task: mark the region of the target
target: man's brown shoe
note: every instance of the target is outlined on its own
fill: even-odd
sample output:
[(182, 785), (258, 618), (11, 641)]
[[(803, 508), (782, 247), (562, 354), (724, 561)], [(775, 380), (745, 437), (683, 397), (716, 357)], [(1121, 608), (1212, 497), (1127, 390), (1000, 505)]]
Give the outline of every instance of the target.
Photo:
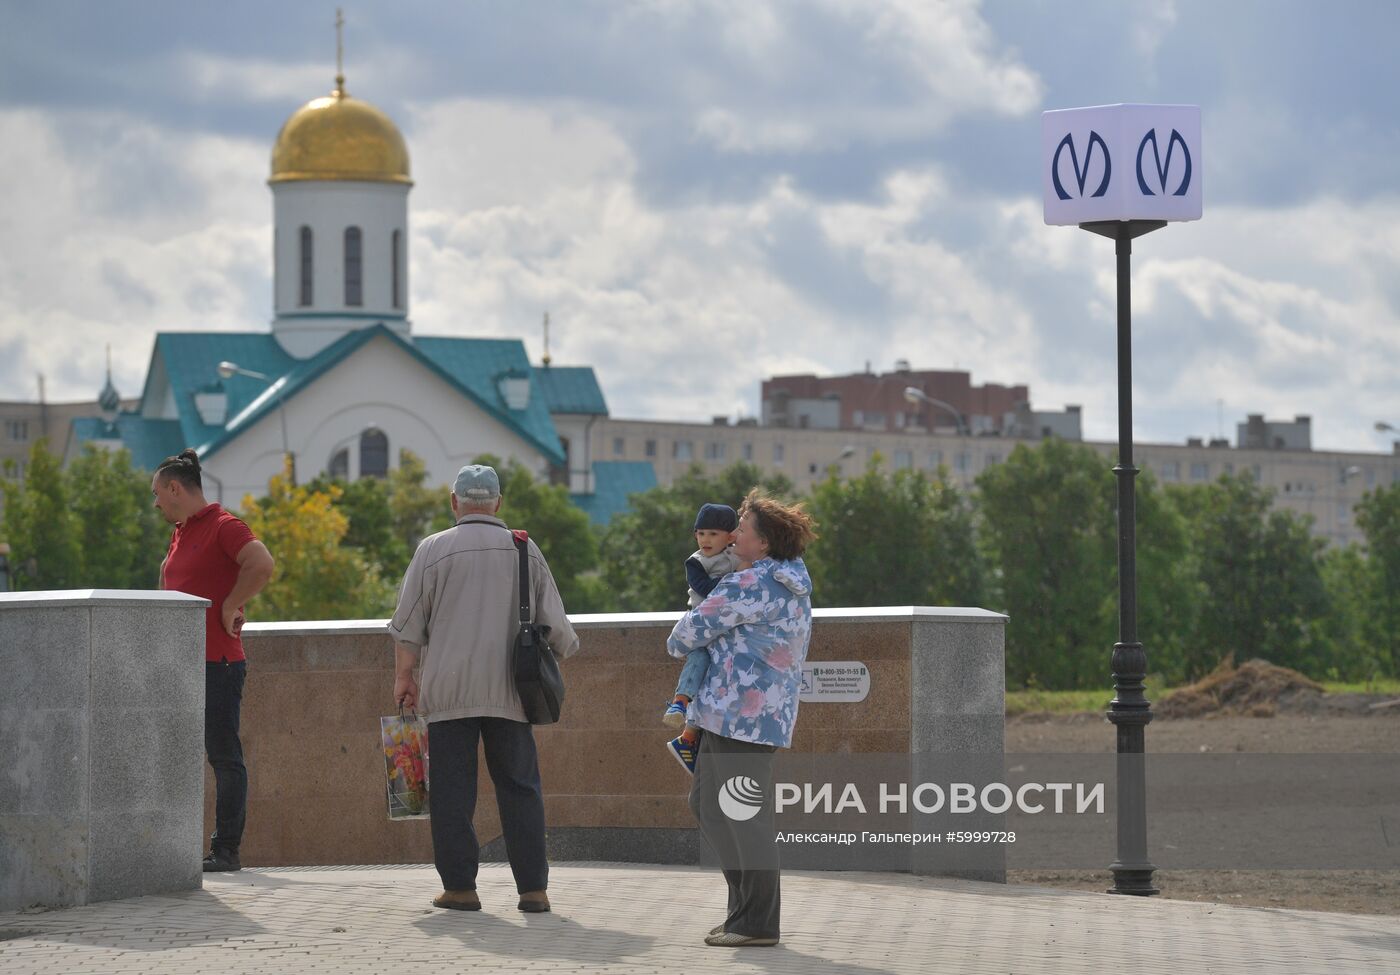
[(453, 910), (470, 911), (481, 911), (481, 903), (476, 890), (451, 891), (446, 889), (442, 894), (432, 900), (432, 904), (436, 907)]
[(522, 893), (517, 907), (520, 911), (528, 913), (542, 913), (552, 910), (545, 890)]
[(709, 931), (707, 936), (710, 937), (716, 936), (724, 933), (724, 924), (722, 923)]

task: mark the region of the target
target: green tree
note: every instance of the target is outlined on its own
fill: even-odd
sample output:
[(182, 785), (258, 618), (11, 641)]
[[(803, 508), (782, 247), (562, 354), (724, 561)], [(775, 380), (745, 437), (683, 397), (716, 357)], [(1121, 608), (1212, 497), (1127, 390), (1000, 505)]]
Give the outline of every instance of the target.
[(598, 612), (608, 608), (604, 590), (595, 582), (599, 556), (598, 540), (586, 514), (571, 502), (566, 487), (537, 481), (527, 468), (514, 459), (504, 464), (493, 455), (482, 455), (472, 462), (496, 468), (500, 480), (503, 500), (499, 516), (513, 529), (526, 530), (539, 547), (549, 565), (566, 609), (571, 613)]
[[(1152, 476), (1145, 471), (1135, 478), (1138, 638), (1146, 649), (1149, 671), (1177, 683), (1192, 674), (1188, 660), (1200, 604), (1200, 586), (1187, 520)], [(1107, 597), (1116, 639), (1118, 606), (1117, 601), (1118, 572), (1115, 553), (1113, 592)], [(1110, 485), (1116, 533), (1117, 483)], [(1104, 681), (1111, 675), (1109, 659), (1102, 659)]]
[(1372, 621), (1371, 636), (1377, 644), (1374, 650), (1378, 663), (1389, 676), (1400, 676), (1400, 483), (1389, 487), (1367, 492), (1356, 508), (1356, 520), (1366, 537), (1366, 556), (1369, 568), (1368, 576), (1366, 616)]
[(1325, 550), (1321, 559), (1320, 570), (1327, 597), (1328, 611), (1321, 623), (1321, 635), (1327, 647), (1327, 665), (1315, 676), (1339, 680), (1367, 680), (1384, 675), (1395, 676), (1393, 641), (1386, 641), (1384, 624), (1374, 609), (1378, 583), (1374, 562), (1362, 545), (1350, 544)]
[(1004, 463), (989, 468), (977, 478), (978, 529), (994, 582), (992, 591), (1009, 617), (1006, 644), (1008, 686), (1036, 685), (1053, 688), (1100, 686), (1106, 682), (1110, 652), (1115, 638), (1116, 574), (1116, 536), (1112, 500), (1115, 487), (1108, 463), (1091, 448), (1053, 438), (1033, 448), (1018, 444)]
[(341, 489), (333, 483), (322, 490), (292, 485), (288, 472), (272, 477), (267, 494), (262, 499), (244, 498), (245, 522), (273, 554), (277, 562), (276, 574), (251, 607), (258, 617), (288, 621), (386, 617), (393, 609), (394, 589), (384, 581), (378, 566), (367, 559), (360, 550), (342, 545), (349, 526), (348, 517), (334, 506)]
[[(736, 508), (750, 489), (756, 486), (778, 498), (792, 495), (792, 482), (780, 475), (765, 475), (754, 464), (739, 462), (710, 477), (697, 463), (668, 487), (659, 487), (631, 496), (631, 510), (614, 517), (602, 539), (602, 577), (619, 610), (631, 612), (685, 609), (687, 588), (683, 561), (695, 550), (694, 519), (699, 507), (706, 502), (724, 503)], [(813, 593), (819, 593), (823, 580), (815, 579)]]
[(128, 450), (111, 451), (88, 444), (66, 471), (73, 512), (80, 535), (83, 555), (82, 578), (85, 586), (122, 589), (159, 587), (159, 566), (167, 548), (169, 528), (150, 503), (150, 478), (146, 473), (133, 469)]
[(81, 528), (72, 508), (67, 480), (58, 459), (48, 451), (46, 440), (39, 439), (31, 448), (23, 484), (6, 479), (0, 481), (5, 497), (5, 534), (11, 546), (10, 564), (16, 568), (15, 588), (29, 590), (84, 588)]
[(822, 528), (808, 559), (812, 574), (822, 582), (814, 592), (814, 603), (825, 606), (923, 605), (976, 606), (984, 601), (982, 560), (974, 537), (972, 512), (966, 498), (941, 475), (936, 481), (910, 469), (882, 474), (877, 456), (861, 476), (842, 481), (834, 471), (813, 490), (811, 513)]
[[(453, 521), (449, 504), (450, 487), (444, 486), (429, 488), (426, 483), (427, 473), (424, 461), (411, 451), (402, 450), (399, 467), (389, 472), (387, 480), (389, 512), (394, 536), (400, 541), (410, 557), (423, 537), (451, 526)], [(403, 568), (408, 565), (405, 558)]]
[(1325, 672), (1326, 661), (1321, 622), (1328, 609), (1321, 569), (1321, 554), (1325, 543), (1311, 535), (1310, 521), (1288, 512), (1272, 510), (1272, 493), (1254, 483), (1248, 474), (1222, 477), (1213, 484), (1173, 487), (1171, 495), (1188, 523), (1195, 550), (1194, 564), (1201, 603), (1188, 657), (1188, 676), (1198, 676), (1228, 654), (1240, 660), (1258, 657), (1311, 673)]
[(311, 490), (328, 493), (333, 485), (336, 489), (334, 506), (347, 518), (348, 526), (341, 545), (362, 551), (368, 560), (379, 566), (386, 579), (397, 581), (406, 569), (412, 550), (398, 532), (391, 512), (389, 484), (386, 480), (368, 477), (349, 482), (330, 478), (323, 474), (307, 484)]

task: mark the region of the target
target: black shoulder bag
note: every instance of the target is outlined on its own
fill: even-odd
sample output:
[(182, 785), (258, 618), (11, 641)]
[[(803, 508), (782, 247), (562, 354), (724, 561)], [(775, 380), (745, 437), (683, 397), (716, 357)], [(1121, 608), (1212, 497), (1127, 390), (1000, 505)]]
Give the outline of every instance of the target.
[(528, 538), (526, 531), (512, 531), (519, 556), (519, 586), (520, 590), (519, 627), (512, 651), (512, 666), (515, 684), (528, 722), (532, 724), (551, 724), (559, 720), (565, 690), (557, 658), (546, 642), (551, 627), (532, 624), (530, 617), (530, 584)]

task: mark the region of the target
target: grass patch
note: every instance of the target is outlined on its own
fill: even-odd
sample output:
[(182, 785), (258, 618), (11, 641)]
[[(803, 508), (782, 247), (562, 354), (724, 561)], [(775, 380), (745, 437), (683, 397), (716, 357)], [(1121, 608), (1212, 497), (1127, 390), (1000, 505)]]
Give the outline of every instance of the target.
[(1354, 693), (1377, 694), (1400, 696), (1400, 679), (1382, 677), (1367, 681), (1351, 682), (1325, 681), (1321, 682), (1327, 693)]
[[(1104, 712), (1115, 694), (1111, 686), (1102, 689), (1074, 690), (1057, 691), (1033, 688), (1006, 692), (1006, 715), (1011, 716), (1032, 713), (1070, 714), (1086, 712)], [(1146, 695), (1150, 701), (1157, 701), (1168, 691), (1160, 677), (1149, 675), (1146, 681)]]
[[(1006, 715), (1011, 716), (1034, 713), (1069, 714), (1106, 711), (1113, 696), (1113, 689), (1065, 690), (1026, 689), (1006, 692)], [(1386, 678), (1354, 682), (1320, 681), (1327, 694), (1346, 693), (1378, 694), (1400, 697), (1400, 678)], [(1168, 688), (1159, 676), (1149, 676), (1146, 682), (1146, 695), (1154, 704), (1174, 688)]]
[(1006, 715), (1011, 716), (1030, 713), (1068, 714), (1092, 711), (1104, 711), (1113, 695), (1112, 690), (1086, 690), (1052, 691), (1036, 689), (1012, 691), (1006, 693)]

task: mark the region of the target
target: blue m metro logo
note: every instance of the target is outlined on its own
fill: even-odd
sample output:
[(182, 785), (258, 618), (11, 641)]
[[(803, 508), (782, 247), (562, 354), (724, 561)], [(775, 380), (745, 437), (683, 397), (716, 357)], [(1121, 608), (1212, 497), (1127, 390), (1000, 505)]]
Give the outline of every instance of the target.
[(1065, 189), (1060, 179), (1059, 172), (1060, 159), (1064, 150), (1068, 147), (1080, 198), (1083, 196), (1095, 145), (1099, 147), (1103, 156), (1103, 175), (1100, 185), (1091, 195), (1096, 198), (1104, 196), (1109, 186), (1111, 173), (1111, 158), (1107, 145), (1097, 132), (1090, 130), (1083, 169), (1079, 164), (1072, 134), (1067, 134), (1059, 144), (1052, 159), (1052, 181), (1056, 192), (1060, 200), (1071, 200), (1071, 196)]
[(1184, 171), (1180, 184), (1171, 195), (1178, 196), (1185, 196), (1189, 188), (1192, 176), (1192, 157), (1184, 139), (1177, 130), (1173, 128), (1169, 139), (1165, 162), (1161, 159), (1155, 128), (1148, 131), (1142, 140), (1137, 151), (1136, 168), (1137, 181), (1142, 194), (1146, 196), (1157, 195), (1144, 178), (1143, 163), (1145, 150), (1150, 142), (1153, 152), (1153, 161), (1158, 186), (1162, 194), (1167, 194), (1167, 179), (1171, 166), (1174, 150), (1179, 144), (1184, 160)]

